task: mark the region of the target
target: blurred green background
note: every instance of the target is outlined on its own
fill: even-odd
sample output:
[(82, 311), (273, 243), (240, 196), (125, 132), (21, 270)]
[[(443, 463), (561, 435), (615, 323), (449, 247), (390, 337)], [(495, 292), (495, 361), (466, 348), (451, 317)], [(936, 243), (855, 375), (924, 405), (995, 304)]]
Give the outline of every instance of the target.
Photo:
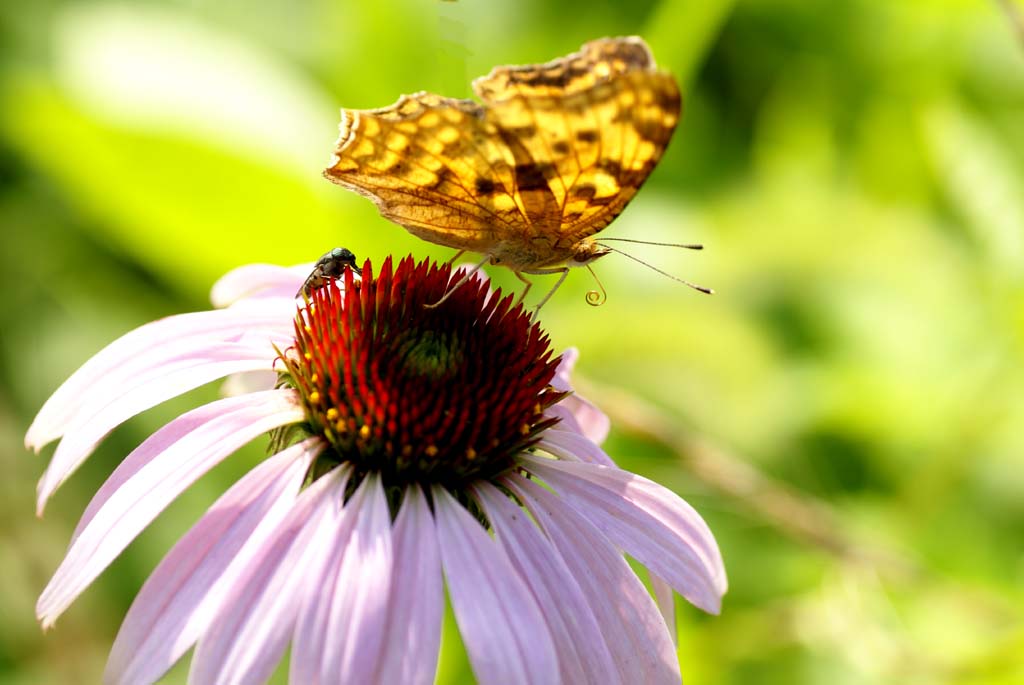
[[(579, 370), (617, 422), (607, 449), (625, 467), (666, 483), (702, 511), (719, 539), (732, 583), (720, 618), (679, 603), (681, 664), (686, 683), (1022, 683), (1024, 677), (1024, 45), (1000, 3), (981, 0), (702, 0), (458, 2), (158, 2), (116, 4), (50, 1), (0, 4), (0, 425), (3, 463), (0, 610), (0, 683), (97, 683), (120, 619), (149, 571), (203, 510), (264, 451), (256, 444), (210, 474), (159, 518), (44, 637), (32, 616), (35, 598), (60, 561), (75, 522), (93, 492), (128, 451), (174, 415), (218, 395), (214, 386), (161, 406), (119, 428), (56, 497), (43, 520), (34, 518), (34, 485), (52, 448), (34, 458), (20, 444), (37, 408), (68, 374), (113, 338), (158, 316), (207, 307), (209, 287), (222, 272), (246, 262), (309, 262), (336, 244), (378, 261), (386, 254), (449, 256), (380, 218), (371, 203), (320, 178), (337, 134), (338, 107), (377, 108), (418, 89), (469, 97), (469, 81), (495, 65), (549, 60), (602, 35), (641, 34), (682, 84), (687, 109), (667, 154), (644, 189), (605, 235), (705, 243), (704, 253), (635, 246), (635, 255), (718, 292), (706, 298), (614, 254), (594, 265), (610, 295), (602, 308), (584, 304), (590, 276), (576, 271), (542, 313), (556, 345), (581, 348)], [(449, 617), (440, 680), (455, 684), (471, 677)], [(649, 415), (626, 417), (638, 397), (658, 414), (662, 441), (643, 436)], [(167, 678), (183, 683), (187, 663)], [(494, 281), (515, 286), (500, 270)]]

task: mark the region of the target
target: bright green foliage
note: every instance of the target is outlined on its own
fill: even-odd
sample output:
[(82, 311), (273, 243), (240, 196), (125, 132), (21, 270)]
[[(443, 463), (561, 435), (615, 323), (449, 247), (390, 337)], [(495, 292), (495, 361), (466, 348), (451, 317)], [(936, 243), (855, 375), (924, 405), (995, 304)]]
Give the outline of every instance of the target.
[[(470, 80), (496, 64), (535, 62), (563, 55), (598, 36), (640, 33), (684, 87), (684, 116), (665, 157), (637, 198), (603, 236), (706, 244), (704, 253), (628, 245), (636, 256), (718, 292), (704, 297), (614, 254), (594, 264), (610, 296), (600, 309), (585, 305), (590, 275), (575, 271), (541, 315), (557, 346), (580, 346), (582, 375), (639, 395), (669, 413), (681, 433), (709, 440), (736, 460), (826, 507), (830, 537), (825, 543), (790, 533), (801, 523), (766, 517), (757, 499), (723, 491), (667, 450), (615, 428), (607, 450), (626, 467), (670, 485), (706, 516), (722, 547), (732, 584), (721, 617), (707, 617), (679, 603), (681, 669), (687, 683), (1020, 683), (1024, 676), (1024, 45), (998, 1), (966, 0), (645, 0), (641, 2), (287, 2), (256, 3), (0, 4), (0, 284), (0, 430), (3, 462), (0, 615), (0, 683), (97, 682), (121, 617), (147, 573), (212, 500), (262, 453), (257, 445), (214, 472), (160, 518), (44, 638), (31, 608), (87, 500), (121, 457), (164, 421), (216, 393), (214, 387), (153, 410), (116, 432), (59, 494), (41, 523), (33, 517), (33, 486), (43, 464), (20, 449), (21, 435), (43, 400), (78, 365), (116, 336), (155, 317), (203, 307), (213, 280), (232, 266), (255, 261), (310, 262), (337, 244), (378, 261), (388, 253), (449, 256), (378, 217), (370, 203), (319, 178), (333, 148), (339, 107), (380, 107), (419, 89), (465, 98)], [(465, 682), (469, 669), (448, 621), (440, 681)], [(516, 287), (515, 280), (498, 270), (495, 284)], [(177, 667), (168, 682), (184, 682), (186, 667)]]

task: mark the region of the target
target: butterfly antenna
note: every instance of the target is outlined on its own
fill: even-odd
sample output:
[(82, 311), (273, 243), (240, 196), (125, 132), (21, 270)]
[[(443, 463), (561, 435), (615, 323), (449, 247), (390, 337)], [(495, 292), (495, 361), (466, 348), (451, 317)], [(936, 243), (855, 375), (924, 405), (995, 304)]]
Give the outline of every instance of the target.
[[(604, 246), (610, 250), (626, 257), (647, 267), (648, 268), (673, 280), (683, 284), (693, 289), (706, 294), (715, 294), (713, 289), (698, 285), (675, 276), (664, 271), (634, 256), (622, 251), (608, 246)], [(589, 292), (588, 294), (588, 303), (589, 301)]]
[(647, 245), (671, 247), (694, 250), (704, 250), (703, 244), (691, 244), (673, 243), (649, 241), (624, 238), (609, 237), (603, 238), (601, 242), (616, 241)]
[(585, 266), (595, 280), (599, 290), (588, 290), (585, 297), (587, 303), (592, 306), (600, 306), (607, 301), (607, 293), (604, 287), (589, 264)]

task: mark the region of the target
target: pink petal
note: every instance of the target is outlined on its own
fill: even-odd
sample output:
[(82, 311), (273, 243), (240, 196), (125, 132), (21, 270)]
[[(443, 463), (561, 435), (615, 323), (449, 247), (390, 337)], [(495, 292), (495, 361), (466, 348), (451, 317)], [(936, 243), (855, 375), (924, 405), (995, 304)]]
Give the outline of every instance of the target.
[(390, 511), (379, 477), (370, 474), (359, 487), (363, 494), (358, 502), (355, 496), (345, 508), (358, 507), (355, 527), (347, 543), (334, 588), (325, 588), (330, 604), (330, 613), (326, 631), (329, 640), (322, 658), (321, 683), (365, 683), (373, 677), (377, 669), (387, 620), (393, 562)]
[[(340, 569), (345, 549), (359, 516), (359, 505), (354, 496), (343, 508), (339, 508), (329, 524), (325, 523), (323, 533), (323, 549), (316, 564), (310, 564), (305, 573), (308, 586), (317, 588), (316, 592), (304, 593), (298, 608), (295, 628), (292, 639), (292, 652), (289, 681), (293, 683), (322, 683), (321, 672), (326, 651), (331, 648), (331, 642), (340, 637), (330, 633), (328, 627), (332, 606), (335, 601), (334, 589), (337, 584)], [(360, 488), (357, 492), (361, 501), (364, 490)]]
[(655, 600), (659, 610), (665, 622), (674, 646), (678, 648), (678, 634), (674, 598), (674, 593), (671, 587), (665, 580), (653, 573), (649, 573), (649, 577)]
[(344, 508), (338, 526), (329, 539), (323, 570), (315, 585), (317, 592), (307, 595), (298, 616), (292, 652), (290, 681), (298, 683), (368, 682), (375, 674), (387, 616), (392, 568), (390, 511), (378, 475), (369, 475), (361, 484)]
[(679, 683), (681, 679), (677, 657), (663, 620), (649, 594), (624, 559), (597, 529), (554, 494), (526, 478), (515, 475), (503, 478), (503, 483), (521, 499), (549, 537), (590, 603), (590, 608), (603, 630), (605, 642), (611, 651), (618, 672), (618, 683)]
[(139, 368), (154, 366), (153, 360), (168, 360), (184, 358), (200, 353), (216, 343), (236, 340), (242, 332), (262, 333), (265, 341), (287, 345), (293, 334), (291, 317), (282, 321), (279, 315), (270, 316), (256, 312), (207, 311), (180, 315), (158, 320), (127, 333), (94, 356), (75, 372), (44, 404), (26, 434), (26, 446), (36, 450), (63, 435), (65, 427), (82, 408), (93, 404), (95, 387), (104, 383), (111, 388), (117, 388), (122, 379), (134, 377)]
[(276, 371), (264, 370), (245, 372), (234, 374), (227, 377), (221, 387), (220, 392), (222, 397), (236, 396), (273, 389), (277, 386), (279, 376)]
[(217, 401), (191, 411), (179, 417), (156, 432), (124, 459), (102, 485), (87, 506), (72, 535), (73, 542), (108, 499), (141, 469), (160, 454), (193, 431), (207, 424), (212, 420), (250, 406), (257, 412), (265, 411), (272, 412), (281, 407), (292, 418), (297, 417), (298, 399), (293, 390), (268, 390), (236, 398), (231, 402)]
[[(221, 400), (193, 411), (173, 421), (149, 438), (125, 460), (128, 475), (115, 473), (111, 478), (123, 481), (120, 487), (103, 489), (95, 496), (105, 501), (90, 510), (90, 519), (72, 543), (62, 563), (38, 600), (37, 615), (45, 628), (49, 627), (64, 610), (127, 545), (181, 492), (207, 471), (241, 446), (273, 428), (303, 420), (304, 414), (295, 403), (293, 391), (273, 391), (259, 395)], [(204, 419), (197, 426), (196, 415)]]
[(316, 481), (303, 492), (286, 518), (271, 535), (225, 597), (209, 630), (199, 640), (193, 658), (189, 679), (189, 683), (259, 683), (269, 678), (284, 653), (295, 626), (297, 613), (306, 595), (319, 591), (316, 584), (335, 530), (350, 470), (340, 466)]
[(381, 666), (376, 682), (381, 684), (400, 683), (412, 685), (428, 685), (434, 682), (439, 654), (444, 598), (438, 543), (432, 515), (425, 496), (418, 485), (406, 489), (403, 504), (395, 523), (393, 536), (394, 566), (388, 625), (385, 635), (386, 642), (383, 648)]
[(607, 416), (592, 403), (574, 392), (570, 379), (571, 373), (580, 355), (576, 348), (567, 348), (562, 354), (561, 361), (552, 382), (553, 387), (561, 391), (573, 391), (573, 394), (560, 401), (557, 406), (564, 407), (573, 417), (572, 426), (593, 442), (599, 445), (605, 440), (610, 429), (610, 422)]
[(562, 405), (563, 401), (548, 407), (544, 415), (559, 418), (558, 426), (560, 430), (569, 431), (582, 434), (582, 428), (579, 424), (574, 414), (566, 407)]
[(267, 264), (250, 264), (239, 267), (222, 276), (214, 285), (211, 291), (211, 301), (216, 308), (227, 307), (245, 299), (263, 300), (269, 298), (280, 298), (288, 300), (293, 314), (295, 307), (295, 294), (313, 269), (313, 264), (309, 263), (292, 267), (285, 267)]
[(601, 530), (611, 541), (664, 579), (677, 591), (697, 606), (711, 613), (718, 613), (727, 584), (721, 556), (712, 533), (697, 512), (673, 492), (649, 480), (619, 469), (577, 462), (576, 463), (523, 456), (521, 464), (546, 482)]
[(613, 460), (599, 447), (584, 435), (568, 430), (560, 430), (556, 428), (550, 428), (542, 433), (542, 440), (538, 443), (537, 447), (561, 459), (571, 461), (580, 461), (617, 468)]
[(117, 388), (105, 388), (108, 392), (93, 394), (93, 405), (80, 411), (66, 431), (38, 485), (37, 513), (41, 515), (47, 501), (53, 493), (82, 463), (109, 432), (128, 419), (166, 400), (228, 374), (271, 367), (272, 358), (250, 350), (239, 350), (237, 345), (231, 343), (208, 350), (206, 359), (187, 360), (143, 371)]
[(547, 625), (529, 590), (499, 546), (493, 541), (477, 520), (441, 487), (435, 486), (432, 491), (441, 557), (454, 614), (476, 677), (481, 683), (552, 683), (557, 681), (558, 664)]
[(590, 401), (576, 393), (564, 399), (558, 404), (567, 408), (574, 416), (583, 435), (596, 444), (602, 444), (607, 437), (610, 430), (610, 421), (606, 414)]
[(122, 624), (108, 660), (104, 681), (110, 683), (155, 682), (188, 650), (206, 628), (228, 587), (232, 586), (257, 549), (293, 506), (310, 463), (324, 447), (318, 439), (309, 439), (269, 458), (247, 474), (221, 497), (164, 558), (137, 595)]
[(611, 684), (610, 674), (615, 672), (615, 663), (588, 602), (560, 555), (523, 510), (493, 485), (482, 483), (474, 487), (474, 493), (483, 506), (496, 534), (496, 538), (509, 557), (518, 574), (529, 586), (551, 631), (554, 647), (559, 659), (560, 681), (566, 683), (586, 682)]
[(573, 391), (570, 376), (580, 356), (578, 348), (573, 347), (569, 347), (562, 352), (560, 361), (551, 384), (556, 390), (563, 392), (569, 392)]

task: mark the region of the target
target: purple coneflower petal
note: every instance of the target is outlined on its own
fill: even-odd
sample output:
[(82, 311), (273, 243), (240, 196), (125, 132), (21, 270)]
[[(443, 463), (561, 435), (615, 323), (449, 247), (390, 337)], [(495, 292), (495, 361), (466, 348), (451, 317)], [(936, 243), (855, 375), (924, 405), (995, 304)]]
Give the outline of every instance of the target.
[[(228, 416), (233, 412), (246, 412), (238, 417), (244, 422), (249, 416), (258, 416), (262, 423), (284, 425), (297, 422), (295, 417), (301, 417), (294, 392), (287, 390), (266, 390), (235, 398), (232, 402), (221, 400), (202, 406), (175, 419), (147, 438), (145, 442), (125, 457), (92, 498), (83, 513), (72, 535), (72, 542), (76, 539), (110, 497), (124, 486), (137, 472), (179, 441), (221, 416)], [(244, 440), (239, 446), (247, 441), (242, 434), (239, 439)]]
[(343, 465), (317, 480), (300, 495), (292, 510), (259, 550), (254, 559), (229, 591), (209, 629), (199, 640), (192, 661), (189, 682), (197, 684), (263, 682), (272, 674), (294, 631), (298, 611), (304, 596), (319, 589), (315, 584), (331, 541), (330, 535), (337, 529), (341, 503), (351, 469)]
[(523, 462), (526, 468), (540, 477), (601, 530), (612, 542), (667, 581), (673, 588), (697, 606), (711, 613), (718, 613), (727, 584), (721, 556), (711, 531), (697, 512), (673, 492), (649, 480), (623, 470), (578, 462), (574, 463), (525, 456)]
[(279, 374), (275, 371), (261, 370), (229, 375), (219, 389), (223, 397), (236, 396), (273, 389), (278, 386)]
[(95, 403), (97, 396), (117, 395), (123, 381), (136, 377), (141, 370), (158, 367), (165, 362), (195, 357), (200, 359), (215, 344), (237, 340), (243, 330), (252, 335), (263, 332), (269, 361), (275, 356), (270, 342), (288, 346), (293, 336), (291, 318), (266, 313), (209, 311), (174, 316), (156, 321), (129, 332), (93, 356), (58, 388), (40, 410), (26, 434), (26, 447), (37, 451), (62, 435), (79, 412)]
[[(353, 520), (350, 534), (337, 536), (316, 594), (307, 596), (304, 608), (300, 614), (293, 647), (291, 681), (297, 683), (365, 683), (370, 681), (376, 672), (387, 619), (391, 580), (392, 550), (390, 513), (379, 476), (372, 474), (366, 477), (345, 507), (344, 516)], [(314, 614), (314, 621), (305, 620), (308, 614)], [(302, 648), (306, 644), (315, 646), (312, 650)]]
[(316, 592), (306, 593), (297, 607), (295, 628), (292, 640), (292, 655), (289, 681), (295, 683), (321, 683), (326, 650), (331, 648), (327, 626), (329, 621), (343, 555), (359, 515), (359, 503), (362, 499), (364, 490), (359, 488), (356, 495), (342, 509), (340, 496), (336, 514), (325, 522), (321, 536), (324, 548), (316, 561), (307, 565), (305, 583), (310, 587), (316, 588)]
[(386, 639), (382, 652), (381, 665), (376, 682), (386, 685), (393, 682), (414, 685), (428, 685), (434, 681), (437, 667), (444, 602), (443, 580), (434, 520), (425, 496), (417, 484), (406, 488), (402, 506), (394, 525), (393, 539), (394, 559), (393, 582)]
[(561, 683), (615, 683), (615, 663), (586, 598), (562, 559), (553, 549), (550, 542), (530, 519), (526, 513), (493, 485), (481, 482), (473, 488), (495, 530), (496, 538), (509, 557), (518, 574), (529, 586), (550, 629), (559, 662)]
[[(219, 401), (194, 410), (171, 422), (148, 439), (127, 457), (123, 466), (130, 476), (114, 474), (110, 477), (123, 481), (120, 487), (102, 490), (96, 496), (104, 501), (88, 510), (89, 520), (72, 543), (62, 563), (38, 600), (37, 615), (44, 628), (49, 627), (63, 611), (128, 544), (181, 492), (207, 471), (241, 446), (269, 430), (302, 420), (304, 416), (291, 391), (282, 390)], [(203, 418), (197, 426), (196, 415)]]
[[(610, 422), (607, 416), (591, 402), (574, 393), (560, 401), (559, 406), (563, 407), (570, 413), (571, 419), (570, 423), (576, 430), (584, 435), (596, 444), (600, 445), (606, 438), (610, 429)], [(552, 385), (558, 390), (564, 392), (573, 390), (570, 378), (571, 373), (579, 356), (578, 348), (567, 348), (562, 354), (561, 361), (555, 376), (552, 380)]]
[(155, 682), (191, 647), (208, 624), (225, 593), (245, 567), (259, 546), (293, 506), (311, 461), (323, 449), (323, 442), (314, 438), (295, 445), (271, 457), (247, 474), (222, 496), (161, 561), (139, 592), (121, 626), (108, 660), (104, 681), (110, 683), (132, 683)]
[(606, 643), (612, 654), (620, 683), (680, 683), (681, 677), (677, 657), (664, 621), (646, 589), (624, 559), (599, 530), (548, 490), (520, 475), (509, 475), (501, 481), (522, 500), (551, 540), (590, 603), (590, 608), (602, 629)]
[(432, 490), (442, 562), (454, 614), (476, 677), (481, 683), (552, 683), (558, 680), (558, 664), (547, 625), (532, 595), (504, 553), (476, 519), (443, 488), (435, 486)]
[(393, 550), (390, 510), (379, 475), (371, 474), (365, 478), (360, 487), (363, 492), (363, 501), (359, 503), (359, 517), (345, 553), (338, 579), (327, 634), (341, 637), (327, 650), (326, 669), (322, 674), (325, 682), (368, 682), (377, 670), (387, 622), (392, 580)]
[(648, 572), (650, 582), (656, 604), (667, 626), (673, 645), (678, 647), (678, 632), (676, 622), (676, 618), (674, 598), (674, 591), (667, 581), (652, 572)]
[(37, 513), (41, 514), (49, 497), (88, 457), (107, 434), (120, 424), (138, 414), (169, 399), (209, 382), (233, 373), (269, 368), (273, 358), (269, 352), (242, 347), (233, 343), (225, 343), (206, 351), (203, 359), (191, 359), (142, 371), (130, 381), (126, 379), (114, 395), (97, 390), (93, 396), (95, 404), (79, 413), (67, 429), (37, 487)]
[(244, 300), (252, 300), (264, 306), (267, 299), (281, 298), (288, 301), (289, 308), (293, 314), (295, 294), (312, 268), (313, 264), (306, 264), (290, 267), (266, 264), (251, 264), (234, 269), (223, 276), (216, 282), (211, 290), (211, 301), (216, 308), (228, 307)]
[(581, 433), (598, 445), (602, 444), (607, 437), (610, 429), (610, 422), (607, 416), (588, 400), (577, 394), (574, 394), (562, 400), (561, 404), (571, 412), (575, 419)]
[[(567, 461), (579, 461), (617, 468), (613, 460), (596, 444), (584, 435), (571, 430), (560, 430), (556, 428), (549, 428), (544, 432), (541, 440), (537, 443), (536, 447)], [(554, 414), (558, 406), (547, 409), (549, 414)]]

